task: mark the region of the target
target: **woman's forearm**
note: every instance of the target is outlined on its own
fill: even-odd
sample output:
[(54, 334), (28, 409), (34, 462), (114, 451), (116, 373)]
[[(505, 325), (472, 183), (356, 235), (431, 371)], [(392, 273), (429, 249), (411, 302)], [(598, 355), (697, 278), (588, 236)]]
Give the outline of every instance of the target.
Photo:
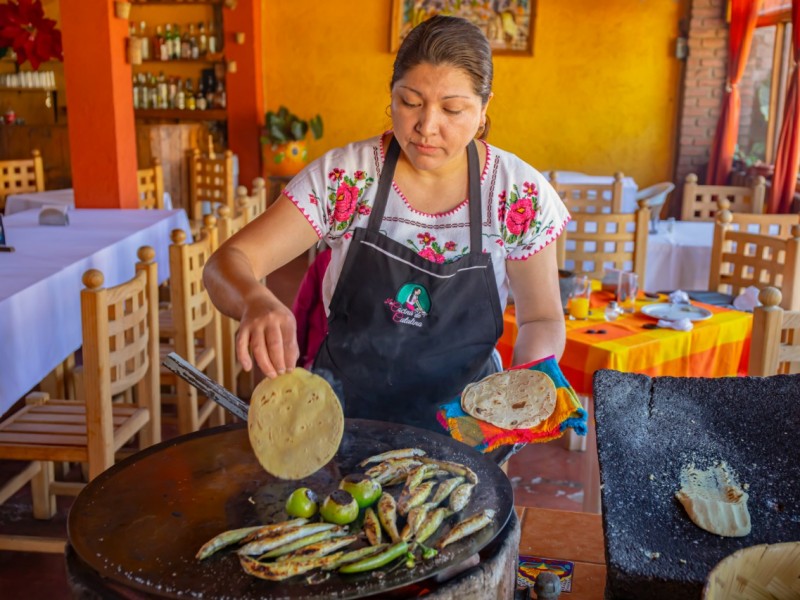
[(553, 355), (559, 361), (564, 351), (566, 335), (564, 322), (563, 318), (558, 320), (540, 320), (532, 321), (522, 324), (519, 328), (513, 352), (512, 366), (523, 364)]

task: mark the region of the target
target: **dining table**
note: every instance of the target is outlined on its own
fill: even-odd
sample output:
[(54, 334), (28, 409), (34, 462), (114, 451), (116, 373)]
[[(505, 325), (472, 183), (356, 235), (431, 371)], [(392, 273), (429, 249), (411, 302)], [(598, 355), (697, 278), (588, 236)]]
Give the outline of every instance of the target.
[[(605, 307), (614, 297), (609, 291), (597, 290), (591, 293), (589, 315), (587, 319), (576, 319), (566, 316), (566, 345), (559, 363), (562, 372), (578, 394), (591, 395), (593, 374), (601, 368), (653, 376), (699, 377), (719, 377), (745, 375), (747, 370), (753, 314), (695, 302), (690, 305), (707, 310), (709, 317), (692, 322), (691, 330), (683, 331), (657, 325), (660, 321), (641, 312), (643, 307), (669, 303), (666, 295), (652, 301), (639, 294), (634, 312), (622, 314), (612, 321), (606, 320)], [(505, 367), (509, 366), (517, 333), (515, 306), (511, 303), (504, 312), (504, 331), (497, 345)]]
[(669, 220), (657, 222), (655, 233), (651, 232), (648, 236), (644, 290), (652, 292), (682, 290), (708, 290), (714, 227), (714, 222)]
[[(28, 192), (10, 195), (6, 198), (5, 215), (10, 215), (15, 213), (33, 209), (38, 209), (48, 206), (55, 206), (60, 208), (75, 209), (75, 197), (73, 188), (64, 188), (66, 189), (47, 190), (39, 192)], [(171, 195), (168, 191), (164, 191), (164, 210), (171, 210), (173, 207)]]
[(69, 223), (63, 226), (39, 225), (39, 211), (34, 209), (7, 215), (4, 220), (7, 245), (14, 247), (14, 252), (0, 252), (0, 399), (0, 415), (4, 414), (11, 406), (82, 345), (80, 290), (84, 288), (81, 277), (89, 269), (98, 269), (104, 274), (104, 286), (114, 286), (134, 277), (138, 247), (148, 245), (154, 247), (160, 284), (169, 278), (169, 248), (172, 229), (183, 229), (191, 242), (189, 221), (184, 210), (73, 209), (68, 211)]

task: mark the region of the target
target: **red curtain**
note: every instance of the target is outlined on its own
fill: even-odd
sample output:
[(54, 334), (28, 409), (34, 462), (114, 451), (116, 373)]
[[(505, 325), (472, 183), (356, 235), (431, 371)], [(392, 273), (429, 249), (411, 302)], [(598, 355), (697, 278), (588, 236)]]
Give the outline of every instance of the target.
[(749, 53), (756, 23), (759, 3), (757, 0), (731, 0), (731, 18), (729, 32), (727, 79), (723, 105), (713, 142), (706, 180), (706, 184), (725, 185), (731, 170), (738, 134), (741, 101), (738, 86), (744, 71)]
[(794, 1), (792, 5), (792, 32), (794, 65), (790, 76), (784, 110), (784, 116), (780, 132), (774, 172), (768, 205), (768, 213), (790, 213), (800, 159), (800, 96), (799, 92), (800, 78), (797, 62), (800, 58), (800, 1)]

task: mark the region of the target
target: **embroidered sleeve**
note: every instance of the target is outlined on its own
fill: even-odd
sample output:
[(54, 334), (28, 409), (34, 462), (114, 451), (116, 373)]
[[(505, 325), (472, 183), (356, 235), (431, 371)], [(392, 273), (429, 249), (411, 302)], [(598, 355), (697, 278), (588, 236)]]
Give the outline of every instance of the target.
[(498, 200), (498, 216), (503, 244), (505, 248), (507, 260), (523, 260), (536, 253), (551, 243), (560, 235), (570, 218), (569, 214), (564, 203), (546, 179), (539, 173), (531, 169), (517, 181), (510, 182), (507, 188), (499, 192)]
[(346, 234), (357, 215), (368, 215), (370, 211), (370, 203), (365, 194), (374, 182), (374, 175), (368, 172), (368, 154), (357, 151), (351, 146), (329, 152), (309, 165), (291, 181), (284, 192), (305, 216), (321, 238), (336, 239)]

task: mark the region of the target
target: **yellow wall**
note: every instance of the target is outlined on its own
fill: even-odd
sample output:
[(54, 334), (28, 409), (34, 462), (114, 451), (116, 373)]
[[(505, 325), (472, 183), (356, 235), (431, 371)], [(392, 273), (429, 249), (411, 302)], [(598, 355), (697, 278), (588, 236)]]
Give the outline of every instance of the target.
[[(686, 10), (686, 0), (538, 0), (533, 56), (495, 56), (494, 97), (489, 112), (493, 122), (489, 142), (518, 154), (540, 170), (559, 169), (605, 174), (621, 170), (635, 178), (640, 187), (671, 178), (681, 62), (672, 56), (678, 23)], [(326, 127), (324, 138), (311, 144), (311, 156), (317, 156), (327, 149), (379, 133), (391, 123), (385, 112), (389, 102), (388, 86), (393, 58), (389, 52), (390, 0), (264, 0), (265, 95), (268, 110), (285, 104), (302, 118), (321, 112)]]

